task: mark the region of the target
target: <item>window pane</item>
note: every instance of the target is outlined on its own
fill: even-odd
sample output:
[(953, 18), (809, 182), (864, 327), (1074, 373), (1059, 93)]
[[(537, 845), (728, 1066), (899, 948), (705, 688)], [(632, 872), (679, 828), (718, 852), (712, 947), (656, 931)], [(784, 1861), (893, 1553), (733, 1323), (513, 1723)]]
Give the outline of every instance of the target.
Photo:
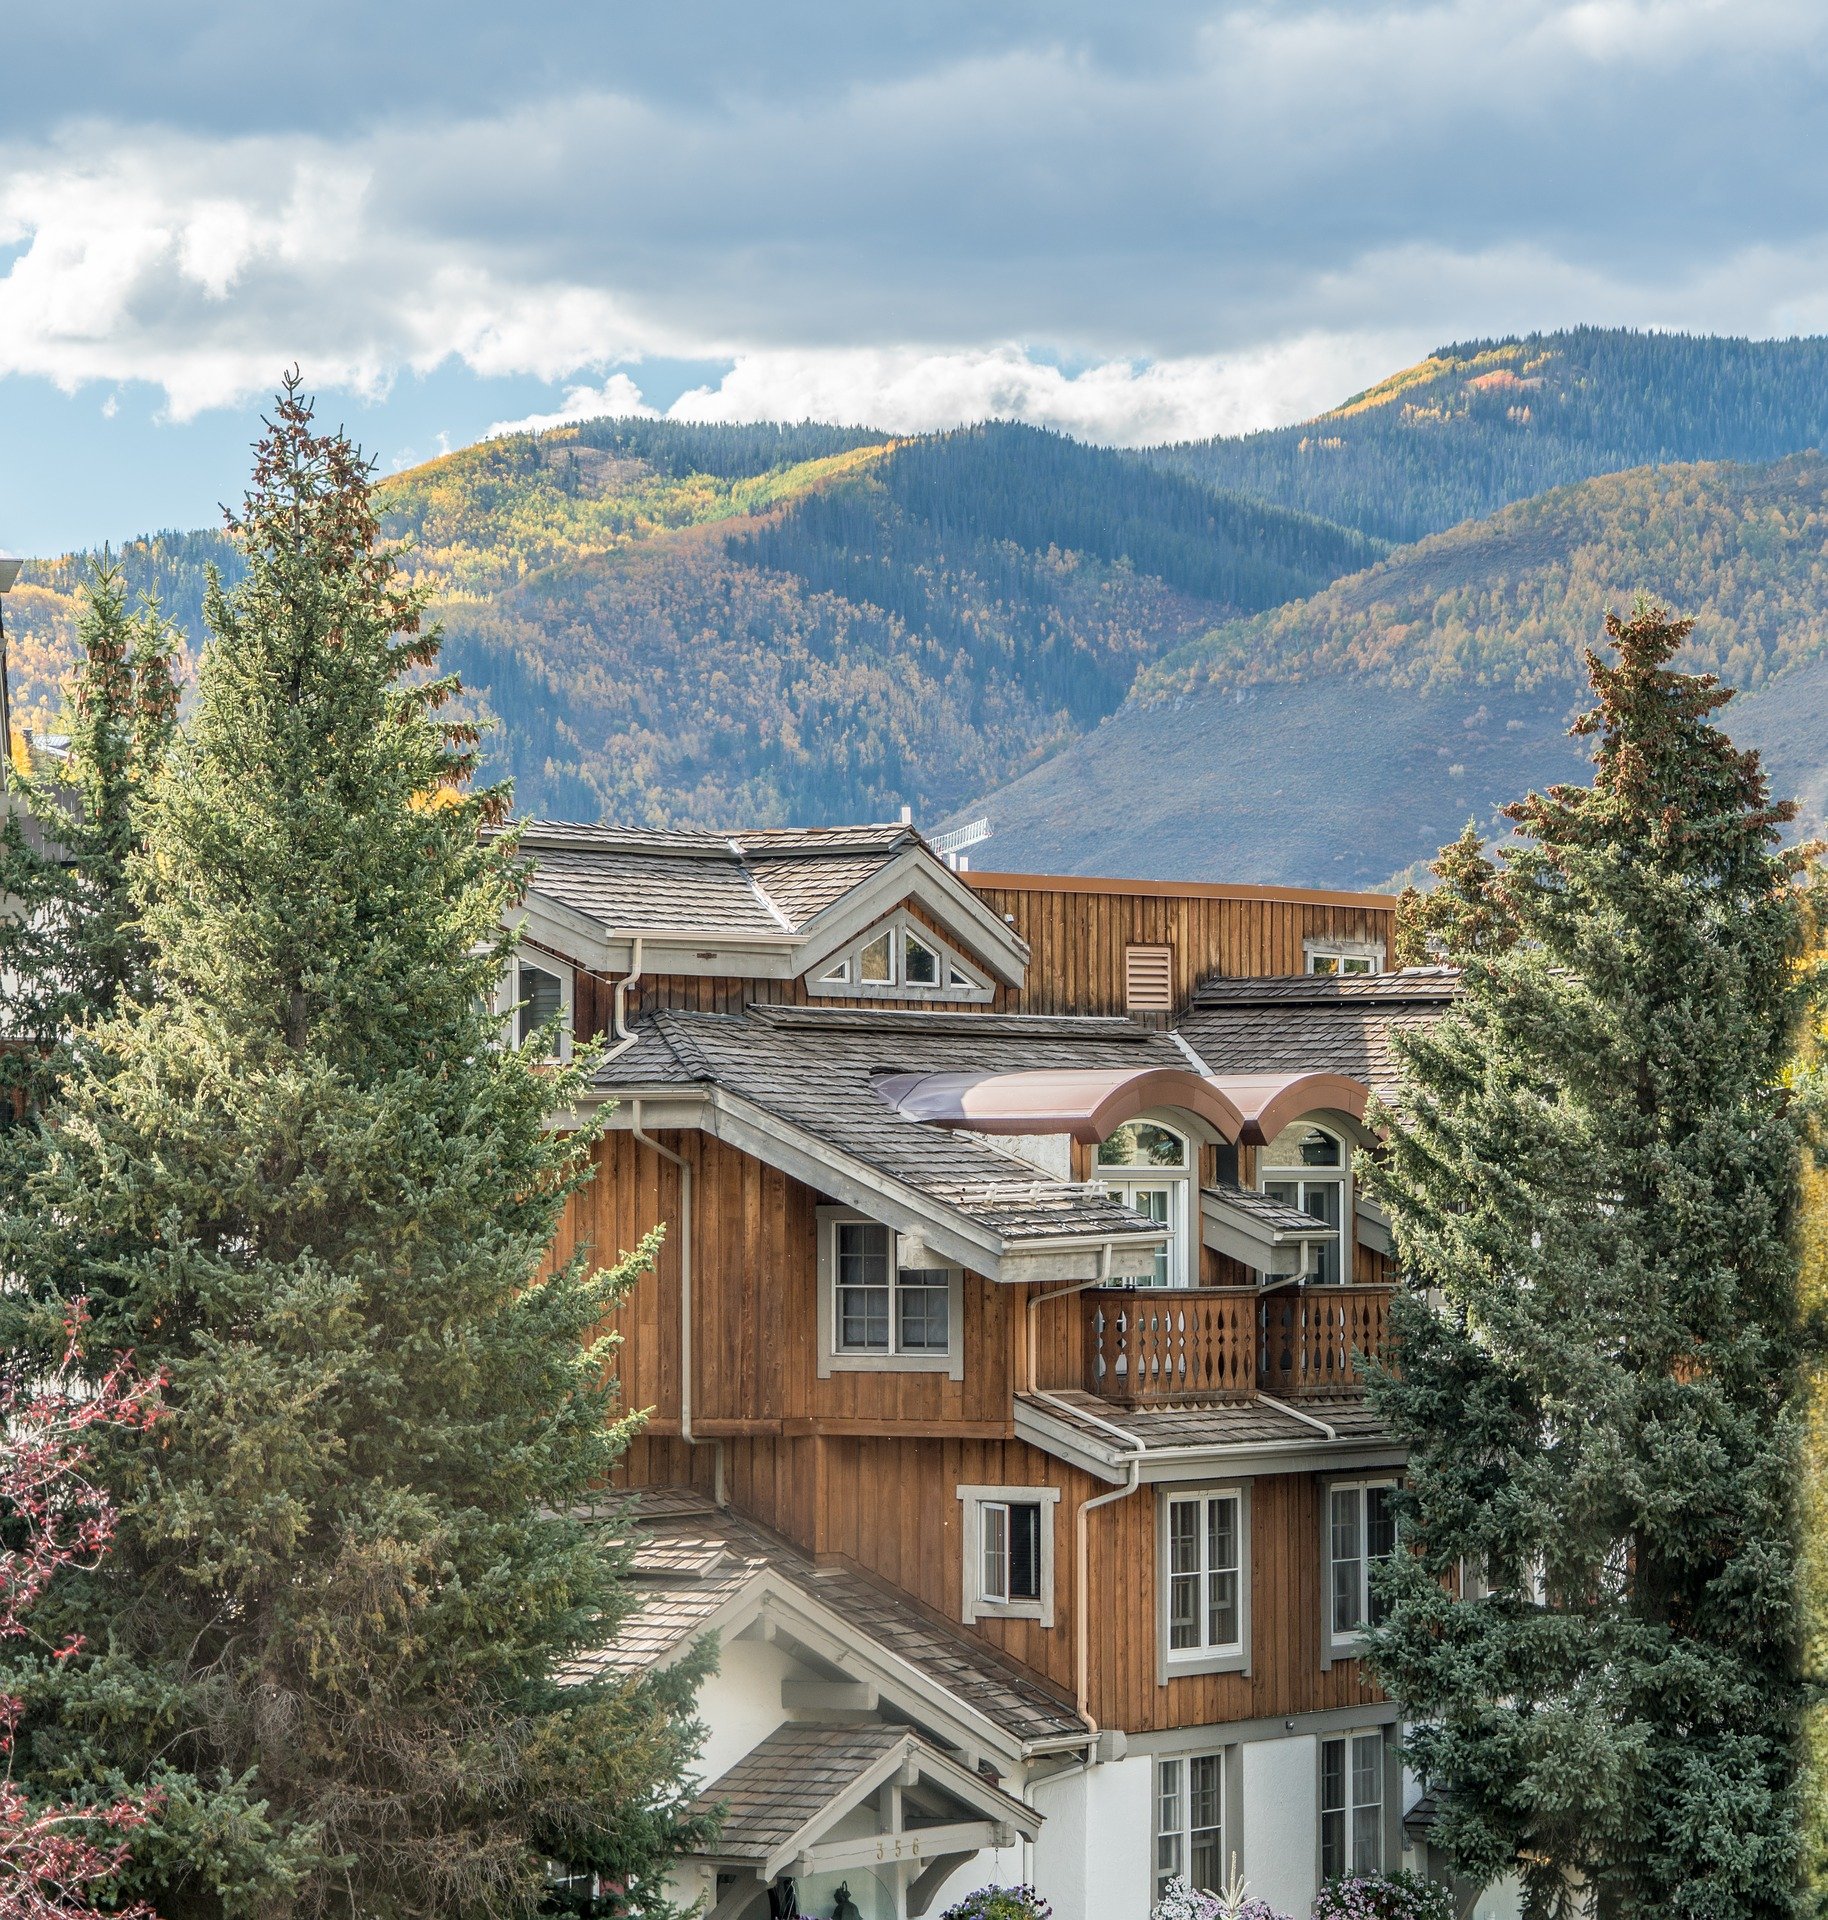
[(1359, 1520), (1360, 1516), (1359, 1488), (1333, 1489), (1330, 1501), (1332, 1556), (1332, 1623), (1335, 1634), (1349, 1633), (1360, 1625), (1360, 1598), (1362, 1579)]
[(891, 936), (885, 931), (861, 950), (859, 957), (859, 977), (862, 982), (889, 983), (892, 977)]
[(1013, 1600), (1039, 1600), (1041, 1596), (1041, 1508), (1038, 1502), (1011, 1503), (1009, 1510), (1009, 1598)]
[(1238, 1500), (1233, 1495), (1211, 1499), (1208, 1503), (1208, 1564), (1216, 1570), (1235, 1569), (1238, 1565)]
[(1377, 1873), (1381, 1868), (1381, 1808), (1354, 1808), (1352, 1819), (1352, 1871), (1356, 1874)]
[(1309, 953), (1309, 973), (1319, 975), (1331, 975), (1337, 973), (1339, 966), (1338, 956), (1322, 953)]
[(1346, 1783), (1345, 1763), (1346, 1759), (1346, 1741), (1336, 1738), (1324, 1740), (1321, 1744), (1321, 1805), (1323, 1810), (1343, 1809), (1345, 1805)]
[(1234, 1572), (1215, 1572), (1210, 1578), (1207, 1631), (1209, 1645), (1225, 1647), (1238, 1644), (1241, 1639), (1238, 1600), (1238, 1575)]
[(898, 1350), (908, 1353), (945, 1353), (949, 1351), (949, 1275), (943, 1270), (904, 1270), (898, 1277)]
[(1189, 1850), (1192, 1883), (1196, 1890), (1219, 1891), (1224, 1881), (1222, 1830), (1222, 1755), (1209, 1755), (1194, 1757), (1189, 1763)]
[(1343, 1165), (1341, 1142), (1334, 1134), (1305, 1122), (1295, 1122), (1283, 1130), (1263, 1151), (1261, 1165), (1280, 1168), (1317, 1167), (1335, 1167)]
[(1340, 971), (1345, 974), (1368, 975), (1374, 971), (1372, 959), (1364, 956), (1343, 958)]
[(987, 1503), (980, 1509), (981, 1551), (980, 1593), (983, 1599), (1000, 1602), (1008, 1600), (1008, 1549), (1009, 1509), (1001, 1504)]
[(837, 1226), (839, 1277), (842, 1283), (887, 1287), (888, 1282), (890, 1233), (887, 1227), (872, 1222), (840, 1221)]
[(877, 1352), (889, 1352), (889, 1291), (887, 1286), (841, 1286), (838, 1290), (839, 1345), (846, 1349)]
[(910, 984), (923, 985), (937, 985), (940, 979), (938, 958), (933, 950), (909, 933), (904, 938), (904, 980)]
[(1199, 1527), (1200, 1502), (1196, 1500), (1174, 1500), (1169, 1505), (1170, 1552), (1170, 1569), (1175, 1574), (1196, 1573), (1200, 1570), (1200, 1550)]
[(1320, 1827), (1322, 1877), (1329, 1878), (1347, 1872), (1346, 1827), (1346, 1742), (1342, 1739), (1328, 1739), (1321, 1742)]
[(1170, 1130), (1149, 1122), (1135, 1121), (1119, 1127), (1099, 1145), (1097, 1163), (1103, 1166), (1181, 1168), (1187, 1164), (1185, 1141)]
[(1169, 1613), (1169, 1645), (1172, 1650), (1194, 1648), (1200, 1645), (1200, 1500), (1187, 1499), (1170, 1501), (1168, 1509)]
[(522, 1002), (518, 1017), (517, 1038), (523, 1044), (561, 1015), (562, 1007), (562, 982), (556, 974), (521, 960), (518, 964), (518, 997)]
[[(1385, 1485), (1366, 1488), (1366, 1539), (1368, 1564), (1389, 1558), (1395, 1549), (1395, 1518), (1393, 1488)], [(1371, 1590), (1371, 1567), (1367, 1566), (1367, 1606), (1370, 1619), (1374, 1624), (1381, 1623), (1387, 1612), (1387, 1604)]]

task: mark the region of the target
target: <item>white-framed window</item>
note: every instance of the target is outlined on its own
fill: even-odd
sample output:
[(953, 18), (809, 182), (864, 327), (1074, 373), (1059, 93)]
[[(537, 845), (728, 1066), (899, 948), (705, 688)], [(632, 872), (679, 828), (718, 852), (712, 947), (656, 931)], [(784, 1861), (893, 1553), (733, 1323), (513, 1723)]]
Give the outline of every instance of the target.
[(961, 1505), (963, 1544), (962, 1617), (967, 1625), (983, 1618), (1026, 1618), (1053, 1626), (1055, 1512), (1060, 1491), (1042, 1486), (960, 1486), (956, 1493)]
[(1225, 1834), (1225, 1753), (1221, 1752), (1157, 1758), (1156, 1768), (1155, 1821), (1155, 1893), (1158, 1901), (1178, 1881), (1198, 1891), (1222, 1894), (1227, 1884)]
[(1319, 939), (1304, 942), (1305, 971), (1310, 975), (1344, 976), (1357, 975), (1374, 975), (1384, 971), (1385, 948), (1381, 942), (1349, 939)]
[(1158, 1121), (1136, 1118), (1118, 1127), (1097, 1147), (1095, 1175), (1121, 1202), (1167, 1228), (1167, 1243), (1156, 1251), (1153, 1272), (1134, 1284), (1181, 1288), (1190, 1285), (1188, 1224), (1195, 1149), (1184, 1135)]
[(1163, 1681), (1178, 1673), (1240, 1670), (1247, 1666), (1249, 1635), (1249, 1500), (1245, 1487), (1162, 1492), (1158, 1512), (1161, 1670)]
[(959, 1268), (938, 1264), (918, 1242), (849, 1208), (819, 1208), (819, 1373), (822, 1378), (835, 1371), (927, 1371), (963, 1378), (960, 1320), (962, 1274)]
[(1389, 1479), (1354, 1482), (1330, 1482), (1326, 1488), (1327, 1637), (1332, 1649), (1351, 1651), (1363, 1626), (1380, 1622), (1383, 1613), (1373, 1591), (1372, 1573), (1379, 1563), (1394, 1554), (1396, 1544), (1395, 1483)]
[(1307, 1243), (1304, 1279), (1323, 1284), (1341, 1284), (1351, 1277), (1351, 1166), (1349, 1145), (1338, 1132), (1302, 1119), (1284, 1128), (1259, 1154), (1259, 1185), (1265, 1195), (1320, 1220), (1333, 1230), (1329, 1238)]
[(496, 991), (495, 1011), (507, 1024), (506, 1038), (511, 1045), (523, 1045), (549, 1027), (551, 1045), (546, 1057), (561, 1063), (571, 1059), (576, 979), (570, 965), (546, 953), (518, 950), (511, 956)]
[(818, 964), (808, 976), (809, 991), (817, 996), (884, 997), (976, 1002), (990, 1000), (995, 992), (991, 982), (926, 926), (905, 912), (897, 912)]
[(1320, 1780), (1319, 1784), (1320, 1860), (1322, 1878), (1379, 1873), (1384, 1865), (1385, 1739), (1380, 1728), (1321, 1738), (1319, 1745)]

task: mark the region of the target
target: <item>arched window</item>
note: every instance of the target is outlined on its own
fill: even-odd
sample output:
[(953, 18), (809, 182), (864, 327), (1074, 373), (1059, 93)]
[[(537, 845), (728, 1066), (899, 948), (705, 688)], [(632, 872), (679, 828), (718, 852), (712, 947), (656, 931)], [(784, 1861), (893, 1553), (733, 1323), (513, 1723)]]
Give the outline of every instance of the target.
[(1097, 1148), (1097, 1175), (1121, 1201), (1168, 1228), (1168, 1244), (1156, 1252), (1154, 1276), (1138, 1283), (1174, 1288), (1191, 1285), (1188, 1256), (1188, 1219), (1193, 1157), (1187, 1138), (1156, 1121), (1132, 1120), (1115, 1129)]
[(1311, 1244), (1306, 1279), (1324, 1284), (1340, 1284), (1350, 1278), (1350, 1150), (1345, 1140), (1330, 1129), (1305, 1119), (1289, 1125), (1259, 1155), (1259, 1185), (1267, 1196), (1305, 1212), (1334, 1229), (1330, 1238)]

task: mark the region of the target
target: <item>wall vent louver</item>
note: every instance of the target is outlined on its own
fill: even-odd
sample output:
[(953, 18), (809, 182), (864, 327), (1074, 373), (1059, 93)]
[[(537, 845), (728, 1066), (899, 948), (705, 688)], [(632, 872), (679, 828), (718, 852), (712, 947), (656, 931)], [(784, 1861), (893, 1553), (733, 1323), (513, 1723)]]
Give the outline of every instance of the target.
[(1171, 1012), (1173, 1005), (1173, 949), (1169, 946), (1126, 946), (1125, 997), (1126, 1009), (1131, 1012)]

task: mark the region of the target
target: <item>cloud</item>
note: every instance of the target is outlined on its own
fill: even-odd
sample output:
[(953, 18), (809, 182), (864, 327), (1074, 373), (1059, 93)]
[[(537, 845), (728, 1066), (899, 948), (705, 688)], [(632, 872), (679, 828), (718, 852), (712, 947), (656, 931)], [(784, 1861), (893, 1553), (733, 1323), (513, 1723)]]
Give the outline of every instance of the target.
[[(1810, 0), (1413, 0), (1113, 9), (1076, 0), (985, 9), (947, 0), (897, 15), (784, 0), (779, 12), (683, 1), (617, 39), (588, 7), (556, 0), (511, 33), (480, 13), (403, 0), (400, 19), (434, 38), (410, 103), (365, 82), (342, 94), (310, 77), (262, 98), (266, 125), (205, 109), (272, 40), (251, 10), (194, 0), (190, 27), (144, 56), (179, 105), (121, 81), (79, 120), (40, 101), (0, 151), (0, 369), (61, 386), (153, 382), (175, 420), (260, 395), (294, 358), (318, 388), (377, 396), (402, 374), (458, 364), (485, 378), (527, 375), (565, 390), (548, 423), (640, 407), (644, 359), (711, 361), (731, 371), (671, 404), (679, 418), (852, 418), (905, 431), (1001, 414), (1120, 444), (1238, 429), (1299, 415), (1450, 337), (1597, 320), (1757, 332), (1828, 327), (1828, 159), (1814, 133), (1828, 51), (1828, 12)], [(299, 0), (302, 16), (333, 43), (350, 28), (354, 0)], [(34, 5), (26, 32), (50, 47), (62, 16)]]
[(582, 385), (567, 387), (560, 408), (547, 412), (537, 412), (516, 420), (496, 422), (487, 429), (486, 438), (518, 433), (537, 433), (586, 420), (609, 416), (659, 418), (658, 410), (647, 405), (640, 389), (626, 373), (615, 373), (598, 388)]

